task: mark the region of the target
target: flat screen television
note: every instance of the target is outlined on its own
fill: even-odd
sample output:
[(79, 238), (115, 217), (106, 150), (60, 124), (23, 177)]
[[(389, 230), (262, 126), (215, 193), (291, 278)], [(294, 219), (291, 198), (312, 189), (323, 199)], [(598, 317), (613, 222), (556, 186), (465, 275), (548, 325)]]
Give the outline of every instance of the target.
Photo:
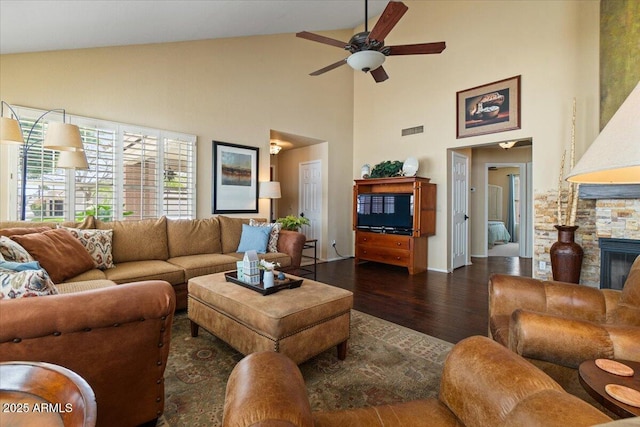
[(360, 229), (385, 232), (402, 232), (411, 233), (413, 226), (413, 214), (414, 210), (413, 195), (406, 193), (364, 193), (357, 196), (357, 228)]

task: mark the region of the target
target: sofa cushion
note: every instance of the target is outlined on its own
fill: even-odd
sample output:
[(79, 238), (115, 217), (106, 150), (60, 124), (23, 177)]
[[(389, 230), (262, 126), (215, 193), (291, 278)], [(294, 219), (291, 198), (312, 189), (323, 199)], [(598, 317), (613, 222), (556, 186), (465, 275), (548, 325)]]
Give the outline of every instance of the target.
[(73, 236), (79, 240), (94, 260), (97, 268), (100, 269), (104, 269), (113, 268), (112, 245), (112, 230), (85, 229), (62, 227), (69, 231)]
[(34, 259), (25, 248), (20, 245), (20, 244), (5, 236), (0, 236), (0, 253), (6, 261), (27, 262), (34, 261)]
[(270, 227), (270, 232), (269, 239), (267, 247), (267, 252), (278, 252), (278, 248), (277, 245), (280, 232), (282, 228), (282, 223), (269, 223), (265, 221), (260, 221), (251, 217), (249, 224), (250, 226), (263, 227)]
[(185, 282), (183, 269), (166, 261), (156, 260), (148, 260), (144, 261), (135, 261), (116, 264), (116, 268), (104, 270), (106, 279), (111, 280), (119, 284), (131, 282), (150, 280), (163, 280), (168, 282), (173, 285), (180, 284)]
[(66, 221), (59, 224), (61, 226), (72, 228), (87, 229), (95, 229), (95, 220), (94, 216), (90, 215), (86, 217), (81, 221)]
[(221, 253), (222, 247), (220, 237), (220, 225), (217, 217), (213, 217), (205, 219), (181, 220), (167, 219), (167, 231), (169, 255), (171, 258), (191, 255)]
[(96, 280), (105, 280), (107, 275), (103, 272), (107, 270), (102, 270), (96, 268), (89, 270), (71, 278), (67, 279), (64, 283), (83, 281)]
[(219, 215), (217, 217), (220, 223), (221, 240), (222, 248), (222, 253), (227, 253), (236, 252), (239, 244), (242, 232), (242, 224), (249, 224), (249, 219), (241, 218), (235, 218)]
[(61, 284), (56, 285), (57, 290), (61, 294), (66, 294), (70, 293), (83, 292), (89, 290), (98, 289), (107, 287), (118, 286), (115, 282), (104, 279), (102, 280), (89, 280), (85, 281), (69, 282)]
[(148, 260), (167, 260), (169, 257), (167, 233), (166, 217), (162, 217), (157, 219), (148, 219), (140, 220), (104, 222), (96, 219), (96, 228), (104, 230), (113, 229), (113, 245), (112, 254), (114, 263), (119, 264), (125, 262)]
[(217, 273), (236, 269), (236, 263), (239, 259), (230, 255), (217, 253), (219, 254), (201, 254), (170, 258), (168, 262), (177, 266), (184, 270), (185, 274), (185, 282), (192, 278), (204, 275)]
[(0, 266), (0, 299), (8, 298), (12, 299), (37, 296), (54, 295), (58, 292), (50, 277), (44, 269), (36, 262), (21, 263), (7, 262), (2, 262)]
[(70, 278), (78, 275), (95, 267), (94, 261), (81, 243), (67, 230), (63, 228), (49, 230), (41, 233), (36, 233), (12, 236), (11, 239), (23, 246), (29, 253), (49, 274), (54, 283), (62, 282)]
[(242, 228), (242, 232), (239, 244), (237, 248), (236, 252), (246, 252), (252, 250), (263, 255), (267, 250), (267, 246), (271, 230), (271, 227), (254, 227), (243, 223)]

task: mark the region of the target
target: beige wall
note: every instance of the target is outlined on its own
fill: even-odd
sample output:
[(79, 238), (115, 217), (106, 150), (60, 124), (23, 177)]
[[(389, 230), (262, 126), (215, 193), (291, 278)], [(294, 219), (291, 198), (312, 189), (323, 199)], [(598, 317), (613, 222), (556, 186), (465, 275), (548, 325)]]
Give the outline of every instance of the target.
[[(521, 138), (533, 138), (533, 192), (543, 192), (556, 186), (561, 153), (569, 146), (572, 102), (575, 96), (577, 103), (576, 155), (578, 159), (598, 133), (598, 59), (599, 1), (524, 1), (406, 1), (409, 10), (384, 43), (389, 45), (443, 40), (447, 42), (447, 49), (439, 55), (389, 57), (384, 66), (391, 78), (383, 84), (374, 84), (370, 76), (359, 74), (355, 75), (354, 138), (353, 176), (358, 176), (362, 163), (376, 164), (384, 160), (403, 160), (409, 156), (417, 157), (420, 163), (419, 175), (431, 178), (438, 186), (437, 232), (429, 241), (429, 267), (437, 269), (447, 269), (449, 265), (448, 218), (447, 149)], [(518, 130), (456, 140), (456, 92), (517, 75), (522, 75), (522, 127)], [(424, 124), (425, 133), (402, 138), (400, 129)]]
[[(268, 152), (270, 128), (327, 141), (327, 191), (325, 241), (335, 238), (343, 255), (353, 255), (351, 220), (353, 178), (359, 177), (361, 164), (417, 157), (420, 163), (419, 175), (431, 178), (438, 186), (437, 234), (429, 239), (429, 268), (448, 269), (447, 206), (447, 150), (517, 138), (533, 138), (533, 187), (536, 194), (555, 188), (560, 156), (569, 143), (572, 100), (577, 99), (576, 153), (579, 158), (598, 132), (598, 52), (599, 6), (598, 0), (572, 1), (404, 1), (410, 8), (385, 41), (387, 45), (445, 40), (448, 48), (440, 55), (402, 56), (390, 57), (384, 65), (391, 79), (376, 85), (370, 76), (343, 67), (313, 79), (307, 73), (345, 57), (341, 50), (294, 38), (293, 34), (168, 44), (0, 56), (0, 98), (13, 104), (42, 108), (65, 107), (70, 113), (196, 134), (198, 138), (198, 217), (210, 216), (211, 197), (211, 139), (260, 147), (261, 180), (268, 179)], [(522, 129), (513, 131), (456, 140), (455, 92), (517, 75), (522, 75)], [(400, 129), (424, 124), (425, 133), (401, 138)], [(341, 40), (349, 39), (350, 31), (322, 33)], [(260, 202), (260, 216), (268, 216), (267, 200)]]
[[(326, 228), (333, 230), (341, 247), (350, 245), (351, 222), (342, 214), (345, 210), (343, 193), (351, 194), (353, 84), (352, 72), (346, 66), (320, 77), (310, 77), (308, 73), (339, 59), (345, 54), (339, 50), (296, 38), (292, 33), (271, 36), (38, 53), (0, 56), (0, 98), (11, 104), (45, 109), (64, 108), (72, 114), (196, 134), (198, 139), (197, 217), (211, 216), (212, 140), (260, 147), (260, 180), (269, 180), (269, 140), (271, 128), (328, 141), (326, 162), (334, 168), (325, 191), (338, 196), (326, 199)], [(351, 31), (325, 33), (334, 38), (349, 39)], [(268, 217), (268, 200), (261, 200), (259, 216)]]

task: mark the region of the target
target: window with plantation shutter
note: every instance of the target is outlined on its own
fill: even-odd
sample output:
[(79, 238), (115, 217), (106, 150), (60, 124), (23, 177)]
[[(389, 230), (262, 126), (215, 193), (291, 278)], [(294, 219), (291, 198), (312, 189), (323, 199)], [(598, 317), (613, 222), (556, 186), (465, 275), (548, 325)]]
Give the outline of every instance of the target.
[(73, 191), (74, 197), (75, 219), (79, 220), (89, 215), (93, 215), (102, 221), (110, 221), (121, 216), (118, 207), (117, 177), (121, 172), (120, 166), (116, 161), (116, 154), (118, 143), (117, 127), (96, 126), (98, 125), (80, 121), (78, 124), (80, 128), (85, 153), (89, 166), (89, 170), (78, 170), (69, 172), (73, 180), (74, 187)]
[[(58, 152), (42, 149), (42, 140), (49, 120), (62, 121), (51, 112), (34, 127), (29, 138), (29, 147), (26, 159), (26, 176), (23, 172), (23, 147), (17, 146), (19, 162), (14, 171), (17, 177), (15, 190), (17, 195), (16, 218), (20, 216), (22, 196), (21, 191), (23, 175), (26, 180), (26, 220), (47, 221), (81, 220), (90, 214), (101, 220), (156, 218), (163, 215), (173, 218), (195, 218), (196, 136), (76, 116), (66, 114), (67, 121), (79, 125), (89, 169), (85, 170), (61, 169), (56, 167)], [(17, 106), (26, 142), (28, 134), (35, 121), (44, 111)]]
[(163, 197), (162, 204), (165, 215), (171, 218), (188, 218), (195, 217), (194, 206), (192, 202), (195, 198), (195, 143), (187, 140), (182, 136), (175, 134), (173, 135), (166, 135), (163, 140), (164, 161), (163, 180)]

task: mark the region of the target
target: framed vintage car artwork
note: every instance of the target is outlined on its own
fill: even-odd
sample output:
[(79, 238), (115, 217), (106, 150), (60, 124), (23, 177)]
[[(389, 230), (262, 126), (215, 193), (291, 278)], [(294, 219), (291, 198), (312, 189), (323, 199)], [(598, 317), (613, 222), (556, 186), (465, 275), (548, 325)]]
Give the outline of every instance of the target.
[(457, 92), (457, 130), (456, 137), (460, 138), (493, 133), (517, 129), (521, 128), (520, 94), (521, 76), (515, 76), (510, 78)]
[(238, 213), (258, 213), (258, 184), (259, 148), (221, 142), (213, 140), (212, 209), (213, 214)]

